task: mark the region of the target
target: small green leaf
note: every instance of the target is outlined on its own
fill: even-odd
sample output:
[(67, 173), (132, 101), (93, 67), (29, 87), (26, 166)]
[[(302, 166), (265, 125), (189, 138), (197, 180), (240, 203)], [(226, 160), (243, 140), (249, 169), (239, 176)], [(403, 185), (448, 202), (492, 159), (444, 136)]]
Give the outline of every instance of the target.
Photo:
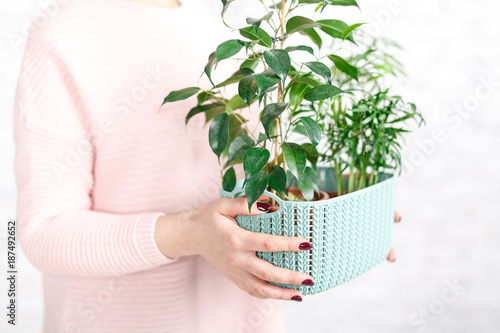
[(244, 68), (239, 70), (232, 74), (232, 76), (220, 83), (214, 86), (214, 88), (219, 88), (238, 82), (245, 76), (249, 75), (254, 74), (253, 70), (248, 68)]
[(221, 153), (223, 152), (227, 145), (229, 133), (229, 117), (226, 113), (222, 113), (213, 119), (210, 125), (209, 132), (209, 140), (210, 146), (213, 152), (220, 158)]
[(230, 192), (234, 190), (236, 183), (236, 174), (234, 168), (230, 167), (232, 168), (228, 169), (224, 175), (223, 180), (223, 189), (228, 192)]
[(253, 41), (259, 41), (258, 44), (264, 46), (268, 48), (272, 48), (272, 40), (268, 33), (264, 30), (260, 28), (259, 29), (259, 33), (257, 33), (251, 28), (253, 27), (248, 27), (240, 29), (239, 30), (240, 34), (244, 37), (249, 39)]
[(304, 63), (305, 65), (315, 73), (321, 76), (330, 84), (331, 84), (331, 69), (327, 66), (321, 62), (317, 61), (315, 62), (310, 62)]
[(318, 47), (320, 50), (322, 46), (322, 39), (319, 34), (318, 34), (314, 28), (306, 28), (308, 29), (304, 29), (299, 33), (308, 36)]
[(316, 22), (308, 18), (301, 16), (295, 16), (291, 18), (286, 22), (286, 30), (288, 35), (289, 35), (295, 32), (301, 31), (305, 29), (310, 28), (317, 27), (318, 25)]
[(265, 134), (261, 133), (259, 133), (259, 135), (256, 145), (258, 145), (263, 142), (267, 140), (267, 136)]
[(257, 201), (264, 192), (267, 187), (269, 181), (269, 177), (267, 173), (263, 171), (260, 171), (252, 177), (246, 181), (245, 188), (245, 194), (247, 198), (249, 212), (251, 211), (251, 207), (255, 201)]
[(225, 42), (224, 42), (218, 46), (215, 53), (216, 59), (216, 63), (233, 56), (239, 52), (243, 47), (245, 45), (239, 40), (233, 39)]
[(336, 55), (330, 54), (332, 55), (328, 55), (328, 58), (332, 60), (337, 68), (344, 73), (350, 76), (356, 80), (357, 82), (358, 78), (358, 69), (355, 67), (351, 65), (344, 59)]
[(302, 175), (300, 181), (304, 181), (307, 182), (312, 185), (315, 191), (319, 192), (320, 181), (319, 177), (317, 173), (314, 169), (310, 167), (306, 167), (303, 174)]
[(276, 165), (270, 170), (269, 177), (269, 184), (271, 188), (275, 190), (279, 193), (284, 196), (286, 196), (286, 182), (287, 180), (286, 173), (283, 168), (277, 165)]
[(299, 4), (306, 4), (325, 3), (325, 5), (342, 6), (355, 6), (359, 8), (358, 3), (357, 5), (356, 0), (307, 0), (299, 0)]
[(310, 90), (304, 95), (304, 99), (311, 101), (325, 100), (343, 92), (342, 90), (332, 85), (318, 85)]
[(189, 112), (185, 119), (185, 124), (187, 125), (190, 119), (195, 115), (200, 113), (212, 111), (215, 109), (219, 111), (220, 111), (220, 113), (224, 112), (225, 108), (224, 104), (219, 102), (215, 102), (210, 104), (200, 105), (197, 106), (192, 108)]
[(273, 49), (264, 51), (264, 58), (266, 62), (284, 82), (290, 70), (291, 65), (291, 61), (289, 55), (285, 50), (277, 49)]
[(308, 137), (310, 140), (313, 146), (313, 148), (317, 146), (319, 143), (321, 139), (321, 129), (317, 122), (312, 119), (308, 117), (300, 117), (301, 121), (303, 124)]
[(298, 184), (298, 186), (303, 196), (306, 201), (310, 201), (313, 200), (314, 196), (314, 188), (311, 184), (306, 181), (300, 181)]
[(307, 158), (306, 153), (303, 147), (295, 143), (291, 143), (285, 142), (282, 147), (286, 163), (291, 173), (298, 179), (300, 179), (300, 177), (304, 171), (306, 167), (306, 160)]
[(214, 84), (211, 78), (211, 74), (213, 67), (215, 63), (216, 57), (215, 52), (212, 52), (209, 56), (208, 61), (204, 69), (204, 72), (207, 76), (212, 85), (214, 85)]
[(244, 158), (247, 152), (255, 146), (255, 144), (252, 138), (245, 134), (241, 134), (236, 136), (229, 146), (228, 151), (228, 159), (225, 165), (227, 167), (236, 162)]
[(240, 80), (238, 87), (238, 92), (241, 98), (249, 105), (252, 103), (252, 99), (256, 92), (258, 91), (258, 87), (255, 80), (255, 75), (248, 75), (250, 76), (246, 76)]
[(270, 152), (266, 149), (258, 147), (254, 147), (247, 152), (245, 156), (243, 165), (245, 173), (245, 178), (247, 180), (257, 173), (263, 169), (269, 160), (270, 156)]
[(308, 85), (312, 87), (314, 87), (321, 84), (319, 82), (312, 78), (303, 76), (296, 76), (291, 82), (291, 84), (295, 83), (299, 83)]
[(279, 82), (280, 82), (280, 79), (272, 69), (267, 69), (261, 73), (257, 74), (255, 78), (255, 81), (259, 89), (259, 94), (260, 94), (265, 91), (269, 88), (275, 85)]
[(246, 22), (252, 26), (257, 34), (259, 33), (259, 28), (262, 22), (263, 21), (267, 21), (270, 19), (274, 12), (272, 11), (269, 12), (261, 18), (250, 18), (250, 17), (246, 19)]
[(306, 151), (307, 159), (313, 166), (313, 168), (316, 168), (316, 165), (319, 158), (319, 153), (317, 149), (313, 147), (311, 143), (305, 143), (301, 145), (304, 149)]
[(352, 32), (354, 30), (360, 26), (365, 24), (367, 23), (358, 23), (350, 26), (342, 33), (341, 38), (343, 40), (345, 40)]
[(162, 105), (169, 102), (173, 102), (187, 99), (197, 93), (200, 89), (199, 87), (190, 87), (184, 89), (175, 91), (171, 91), (168, 95), (164, 100), (162, 104)]
[[(342, 39), (342, 35), (349, 27), (349, 25), (344, 22), (339, 20), (330, 19), (327, 19), (323, 20), (319, 20), (315, 22), (320, 26), (323, 31), (329, 35), (334, 38)], [(356, 44), (351, 33), (345, 38), (348, 40), (355, 44)]]
[(296, 51), (304, 51), (309, 53), (314, 56), (314, 51), (311, 47), (303, 45), (298, 45), (300, 46), (290, 46), (285, 48), (285, 51), (289, 52)]
[(272, 124), (283, 112), (287, 107), (289, 103), (273, 103), (266, 105), (263, 110), (261, 116), (261, 121), (265, 130), (266, 134), (269, 136), (270, 130), (270, 128)]

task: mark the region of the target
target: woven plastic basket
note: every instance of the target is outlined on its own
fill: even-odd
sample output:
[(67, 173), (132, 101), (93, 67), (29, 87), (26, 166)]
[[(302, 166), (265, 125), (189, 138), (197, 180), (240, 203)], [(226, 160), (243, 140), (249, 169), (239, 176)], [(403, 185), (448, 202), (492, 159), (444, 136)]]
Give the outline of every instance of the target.
[[(313, 295), (332, 288), (358, 276), (385, 260), (390, 249), (394, 220), (395, 178), (391, 175), (383, 174), (379, 183), (352, 193), (322, 201), (307, 202), (284, 201), (268, 191), (264, 194), (278, 201), (280, 208), (275, 212), (254, 216), (237, 216), (236, 220), (241, 228), (251, 231), (284, 236), (299, 236), (309, 241), (313, 246), (312, 250), (300, 252), (257, 252), (257, 256), (276, 266), (307, 273), (313, 277), (315, 286), (305, 286), (287, 285), (272, 283), (280, 286), (299, 290), (305, 295)], [(318, 174), (322, 182), (321, 190), (336, 191), (336, 180), (330, 168), (318, 168)], [(234, 197), (242, 194), (241, 180), (232, 192), (221, 191), (221, 197)]]

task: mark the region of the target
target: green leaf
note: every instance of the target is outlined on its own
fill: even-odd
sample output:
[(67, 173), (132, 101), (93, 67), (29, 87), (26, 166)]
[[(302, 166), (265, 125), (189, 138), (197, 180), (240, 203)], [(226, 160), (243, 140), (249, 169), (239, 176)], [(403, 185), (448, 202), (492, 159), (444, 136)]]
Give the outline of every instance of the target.
[(256, 145), (258, 145), (263, 142), (267, 140), (267, 136), (265, 134), (261, 133), (259, 133), (259, 135)]
[(310, 201), (313, 200), (314, 196), (314, 187), (309, 183), (305, 181), (300, 181), (298, 184), (299, 189), (300, 189), (303, 196), (306, 201)]
[(307, 182), (312, 185), (315, 191), (319, 192), (320, 181), (319, 177), (317, 173), (314, 169), (310, 167), (306, 167), (306, 168), (304, 172), (301, 177), (300, 181), (304, 181)]
[(255, 80), (255, 75), (248, 75), (250, 76), (246, 76), (240, 80), (238, 87), (238, 92), (240, 97), (249, 105), (252, 103), (252, 99), (255, 94), (258, 90), (258, 87)]
[(280, 82), (280, 79), (272, 69), (268, 69), (256, 75), (255, 80), (256, 83), (259, 89), (259, 94), (260, 94), (269, 88), (275, 85), (279, 82)]
[(356, 0), (299, 0), (299, 4), (306, 4), (325, 3), (325, 5), (342, 6), (355, 6), (359, 8), (358, 4), (357, 4)]
[(259, 31), (258, 35), (252, 28), (253, 27), (244, 27), (246, 28), (239, 29), (240, 34), (244, 37), (249, 39), (253, 41), (259, 41), (259, 44), (268, 48), (272, 48), (272, 40), (268, 33), (264, 30), (260, 28), (259, 27)]
[(331, 84), (331, 69), (327, 66), (321, 62), (317, 61), (315, 62), (310, 62), (304, 63), (305, 65), (315, 73), (321, 76), (330, 84)]
[(291, 143), (285, 142), (282, 147), (285, 160), (290, 171), (298, 180), (304, 171), (306, 167), (306, 160), (307, 158), (306, 153), (303, 147), (295, 143)]
[(220, 83), (214, 86), (214, 88), (219, 88), (238, 82), (245, 76), (250, 75), (254, 73), (252, 69), (247, 68), (243, 68), (235, 72), (232, 76)]
[(185, 119), (185, 124), (187, 125), (189, 121), (194, 115), (205, 112), (216, 110), (220, 111), (220, 113), (224, 112), (225, 108), (224, 104), (220, 102), (210, 103), (212, 104), (199, 105), (197, 106), (192, 108), (189, 112)]
[(264, 51), (264, 58), (266, 62), (284, 82), (290, 70), (291, 65), (291, 61), (289, 55), (285, 50), (277, 49), (273, 49)]
[(310, 90), (304, 95), (304, 99), (311, 101), (325, 100), (343, 92), (342, 90), (332, 85), (318, 85)]
[(296, 76), (291, 82), (291, 84), (296, 83), (300, 83), (308, 85), (312, 87), (314, 87), (321, 84), (317, 81), (315, 79), (303, 76)]
[(313, 147), (311, 143), (305, 143), (301, 145), (304, 149), (306, 151), (307, 159), (312, 164), (315, 169), (316, 167), (316, 165), (319, 158), (319, 153), (317, 149)]
[(305, 29), (310, 28), (317, 27), (318, 25), (316, 22), (308, 18), (301, 16), (295, 16), (291, 18), (286, 22), (286, 30), (288, 35), (289, 35), (295, 32), (301, 31)]
[(245, 179), (249, 179), (263, 169), (269, 160), (270, 156), (270, 152), (266, 149), (258, 147), (254, 147), (247, 152), (244, 159), (243, 165), (245, 173)]
[(224, 175), (223, 180), (223, 189), (228, 192), (230, 192), (234, 190), (236, 183), (236, 174), (234, 168), (230, 167), (232, 168), (228, 169)]
[(229, 133), (229, 117), (226, 113), (222, 113), (213, 119), (210, 125), (209, 132), (209, 140), (210, 146), (213, 152), (220, 158), (221, 153), (223, 152), (227, 145)]
[(228, 159), (224, 167), (227, 167), (236, 162), (244, 158), (247, 152), (255, 146), (255, 144), (252, 138), (245, 134), (241, 134), (236, 136), (229, 146), (228, 151)]
[(283, 112), (287, 107), (289, 103), (273, 103), (266, 105), (263, 110), (261, 116), (261, 121), (265, 130), (266, 134), (269, 136), (270, 131), (269, 131), (272, 124)]
[(277, 165), (276, 165), (270, 170), (269, 177), (269, 184), (271, 188), (275, 190), (279, 193), (284, 196), (286, 196), (286, 183), (287, 179), (285, 170), (281, 167)]
[(306, 28), (308, 29), (303, 29), (300, 33), (307, 36), (317, 45), (320, 50), (322, 46), (322, 40), (318, 33), (316, 32), (314, 28)]
[(365, 24), (367, 23), (358, 23), (350, 26), (342, 33), (341, 38), (343, 40), (345, 40), (349, 35), (354, 30), (360, 26)]
[[(323, 31), (329, 35), (334, 38), (342, 39), (342, 34), (350, 27), (345, 22), (338, 20), (330, 19), (327, 19), (323, 20), (319, 20), (315, 22), (320, 26)], [(348, 40), (355, 44), (356, 44), (351, 33), (345, 38)]]
[(187, 99), (197, 93), (200, 89), (199, 87), (190, 87), (184, 89), (175, 91), (171, 91), (168, 95), (164, 100), (162, 104), (163, 105), (169, 102), (173, 102)]
[(308, 117), (300, 117), (301, 121), (303, 124), (308, 137), (310, 140), (313, 146), (313, 148), (317, 146), (319, 143), (321, 139), (321, 129), (317, 122), (312, 119)]
[(239, 40), (233, 39), (225, 42), (224, 42), (218, 46), (215, 53), (216, 59), (216, 63), (233, 56), (239, 52), (242, 48), (245, 45)]
[(212, 85), (214, 85), (214, 84), (211, 78), (211, 74), (213, 67), (215, 63), (216, 57), (215, 52), (212, 52), (209, 56), (208, 61), (204, 69), (204, 72), (207, 76)]
[(298, 45), (300, 46), (290, 46), (285, 48), (285, 51), (289, 52), (296, 51), (304, 51), (309, 53), (314, 56), (314, 51), (311, 47), (303, 45)]
[(251, 207), (255, 201), (257, 201), (264, 192), (267, 187), (269, 181), (269, 177), (267, 173), (263, 171), (260, 171), (251, 178), (247, 180), (245, 187), (245, 194), (247, 198), (249, 212), (251, 211)]
[(252, 26), (257, 34), (259, 34), (259, 28), (262, 22), (263, 21), (267, 21), (270, 19), (274, 12), (272, 11), (269, 12), (261, 18), (250, 18), (250, 17), (246, 19), (246, 22)]
[(336, 55), (330, 54), (332, 55), (328, 55), (328, 58), (332, 60), (337, 68), (342, 72), (348, 75), (353, 78), (357, 81), (358, 79), (358, 69), (355, 67), (351, 65), (344, 59)]

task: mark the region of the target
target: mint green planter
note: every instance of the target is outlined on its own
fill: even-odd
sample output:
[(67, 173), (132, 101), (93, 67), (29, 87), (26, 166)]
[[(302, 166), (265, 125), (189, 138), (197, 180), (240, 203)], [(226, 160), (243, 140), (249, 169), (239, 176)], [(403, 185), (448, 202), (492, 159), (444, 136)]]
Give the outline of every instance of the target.
[[(236, 220), (241, 227), (249, 231), (288, 236), (298, 236), (308, 240), (313, 246), (312, 250), (298, 253), (292, 252), (257, 252), (257, 256), (276, 266), (307, 273), (313, 277), (315, 283), (313, 287), (277, 284), (276, 285), (299, 290), (305, 295), (313, 295), (337, 286), (362, 274), (386, 259), (390, 249), (394, 220), (395, 178), (391, 175), (385, 174), (377, 184), (349, 194), (322, 201), (305, 202), (284, 201), (266, 190), (265, 195), (274, 198), (281, 206), (275, 212), (254, 216), (237, 216)], [(318, 174), (322, 182), (322, 190), (331, 191), (335, 190), (335, 180), (330, 168), (318, 167)], [(242, 180), (231, 193), (221, 189), (221, 197), (234, 197), (242, 194)]]

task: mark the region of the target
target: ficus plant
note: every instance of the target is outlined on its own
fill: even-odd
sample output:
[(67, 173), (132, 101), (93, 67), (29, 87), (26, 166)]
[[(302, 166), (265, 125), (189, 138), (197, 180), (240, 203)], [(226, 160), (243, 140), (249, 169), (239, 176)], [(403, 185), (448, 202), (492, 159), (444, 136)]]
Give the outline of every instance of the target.
[[(360, 81), (364, 74), (348, 61), (332, 50), (331, 45), (340, 45), (338, 51), (345, 42), (357, 46), (354, 36), (355, 31), (363, 23), (349, 24), (337, 19), (316, 19), (295, 14), (298, 9), (306, 6), (313, 7), (315, 14), (327, 7), (344, 6), (359, 7), (355, 0), (283, 0), (276, 3), (258, 0), (262, 7), (262, 16), (256, 18), (248, 17), (243, 27), (236, 29), (239, 37), (222, 42), (209, 56), (203, 72), (211, 83), (211, 88), (191, 87), (169, 92), (162, 104), (183, 100), (196, 95), (197, 103), (186, 115), (186, 125), (194, 115), (203, 114), (209, 126), (209, 145), (218, 158), (221, 168), (224, 190), (232, 191), (236, 184), (235, 165), (242, 164), (245, 175), (244, 190), (249, 207), (267, 190), (272, 191), (285, 200), (300, 200), (289, 191), (290, 184), (296, 184), (302, 195), (301, 200), (315, 200), (319, 191), (319, 180), (316, 168), (317, 159), (336, 161), (345, 153), (345, 149), (339, 152), (333, 142), (340, 139), (339, 146), (346, 145), (356, 146), (363, 143), (347, 133), (352, 130), (338, 128), (346, 124), (347, 114), (352, 111), (357, 115), (380, 106), (379, 99), (387, 99), (387, 95), (380, 94), (378, 100), (362, 99), (354, 103), (357, 95), (352, 92), (351, 80)], [(219, 62), (233, 60), (238, 66), (237, 70), (229, 77), (219, 82), (213, 82), (212, 74)], [(242, 115), (245, 108), (258, 109), (261, 130), (256, 134), (248, 129), (249, 119)], [(222, 0), (222, 21), (229, 27), (224, 17), (233, 0)], [(327, 151), (319, 152), (318, 146), (326, 133), (330, 144)], [(352, 102), (349, 112), (339, 98), (345, 94)], [(237, 85), (237, 94), (227, 96), (225, 86)], [(361, 131), (367, 128), (365, 122), (362, 128), (347, 120), (348, 125)], [(374, 126), (385, 117), (377, 115), (375, 120), (371, 120)], [(342, 121), (335, 122), (336, 114), (342, 114)], [(383, 136), (389, 132), (381, 132), (375, 138)], [(386, 155), (382, 154), (376, 157), (378, 161)], [(360, 173), (354, 165), (351, 170)], [(385, 141), (377, 144), (382, 145), (389, 143)], [(394, 104), (387, 112), (395, 109)], [(301, 39), (294, 36), (306, 36)], [(346, 170), (342, 163), (341, 170)]]

